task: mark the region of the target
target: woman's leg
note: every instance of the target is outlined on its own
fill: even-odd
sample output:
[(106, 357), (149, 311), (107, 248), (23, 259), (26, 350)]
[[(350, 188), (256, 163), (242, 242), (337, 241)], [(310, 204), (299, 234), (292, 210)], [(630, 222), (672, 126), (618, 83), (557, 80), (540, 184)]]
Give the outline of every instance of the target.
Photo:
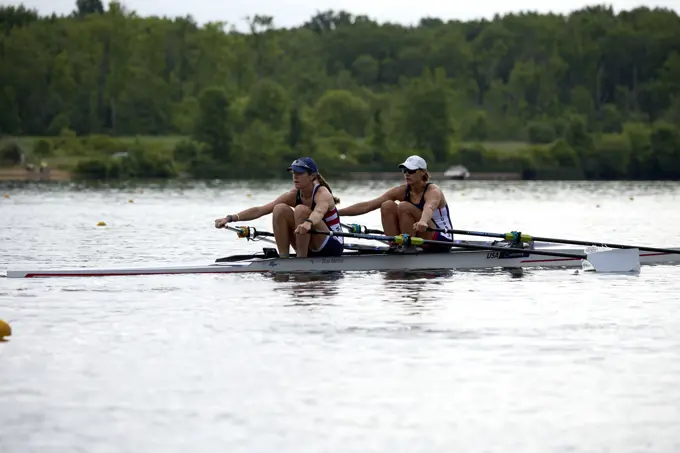
[[(422, 211), (412, 204), (407, 202), (403, 202), (398, 205), (399, 223), (401, 233), (419, 237), (429, 240), (433, 239), (434, 235), (434, 232), (428, 231), (416, 234), (413, 225), (418, 222), (422, 214)], [(429, 227), (434, 227), (434, 223), (431, 219), (428, 223)]]
[(391, 200), (383, 202), (380, 209), (383, 229), (385, 235), (395, 236), (400, 234), (399, 215), (398, 207), (397, 203)]
[[(311, 248), (315, 250), (319, 249), (329, 237), (327, 235), (317, 234), (306, 234), (302, 235), (296, 235), (297, 253), (297, 257), (307, 257), (309, 249)], [(302, 223), (311, 215), (312, 211), (310, 208), (304, 205), (299, 205), (295, 207), (294, 218), (295, 228)], [(325, 223), (321, 220), (311, 226), (313, 230), (328, 232), (329, 230)]]
[(273, 233), (274, 233), (279, 256), (286, 258), (289, 256), (291, 246), (296, 250), (296, 239), (294, 234), (295, 224), (295, 218), (293, 209), (286, 204), (282, 203), (275, 206), (272, 213), (273, 219)]

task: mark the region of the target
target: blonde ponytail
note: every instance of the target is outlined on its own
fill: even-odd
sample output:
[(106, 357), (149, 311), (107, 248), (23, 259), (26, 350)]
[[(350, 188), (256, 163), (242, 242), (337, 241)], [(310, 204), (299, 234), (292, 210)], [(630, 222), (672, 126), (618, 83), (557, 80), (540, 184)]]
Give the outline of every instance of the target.
[[(324, 186), (332, 195), (332, 190), (328, 184), (320, 173), (316, 173), (316, 178), (320, 185)], [(335, 204), (339, 204), (340, 203), (340, 199), (334, 196), (333, 197)]]

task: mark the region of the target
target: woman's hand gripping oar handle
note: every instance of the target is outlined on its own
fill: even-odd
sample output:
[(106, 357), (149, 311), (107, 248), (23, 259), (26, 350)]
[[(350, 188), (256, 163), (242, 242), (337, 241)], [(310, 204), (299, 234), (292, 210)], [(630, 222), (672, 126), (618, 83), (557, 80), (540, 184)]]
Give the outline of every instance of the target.
[(225, 224), (225, 228), (230, 230), (236, 232), (239, 238), (244, 238), (248, 240), (260, 240), (276, 245), (276, 242), (268, 237), (273, 237), (275, 236), (271, 233), (257, 230), (253, 227), (244, 226), (234, 227)]

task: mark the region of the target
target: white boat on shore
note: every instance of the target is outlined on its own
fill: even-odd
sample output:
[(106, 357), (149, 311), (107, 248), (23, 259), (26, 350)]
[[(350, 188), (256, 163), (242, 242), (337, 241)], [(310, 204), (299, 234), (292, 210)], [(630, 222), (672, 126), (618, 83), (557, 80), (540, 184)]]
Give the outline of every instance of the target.
[(445, 173), (444, 172), (444, 177), (448, 179), (461, 180), (465, 180), (470, 178), (470, 172), (465, 166), (461, 165), (456, 165), (447, 169)]

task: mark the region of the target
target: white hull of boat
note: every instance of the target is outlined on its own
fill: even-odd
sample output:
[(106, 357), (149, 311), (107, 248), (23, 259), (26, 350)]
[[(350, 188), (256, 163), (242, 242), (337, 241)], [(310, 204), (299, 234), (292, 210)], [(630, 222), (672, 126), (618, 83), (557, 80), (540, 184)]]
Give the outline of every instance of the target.
[[(56, 269), (52, 270), (7, 270), (8, 278), (78, 277), (183, 274), (261, 273), (276, 273), (354, 271), (432, 270), (449, 269), (465, 270), (503, 268), (583, 268), (584, 259), (556, 257), (532, 254), (530, 249), (524, 252), (476, 251), (461, 251), (457, 250), (446, 253), (390, 254), (363, 254), (349, 253), (340, 257), (278, 258), (247, 258), (236, 261), (197, 265), (147, 267), (97, 268)], [(680, 247), (677, 254), (639, 251), (640, 265), (671, 264), (680, 264)], [(575, 253), (584, 253), (584, 248), (575, 247), (541, 246), (536, 250)]]

